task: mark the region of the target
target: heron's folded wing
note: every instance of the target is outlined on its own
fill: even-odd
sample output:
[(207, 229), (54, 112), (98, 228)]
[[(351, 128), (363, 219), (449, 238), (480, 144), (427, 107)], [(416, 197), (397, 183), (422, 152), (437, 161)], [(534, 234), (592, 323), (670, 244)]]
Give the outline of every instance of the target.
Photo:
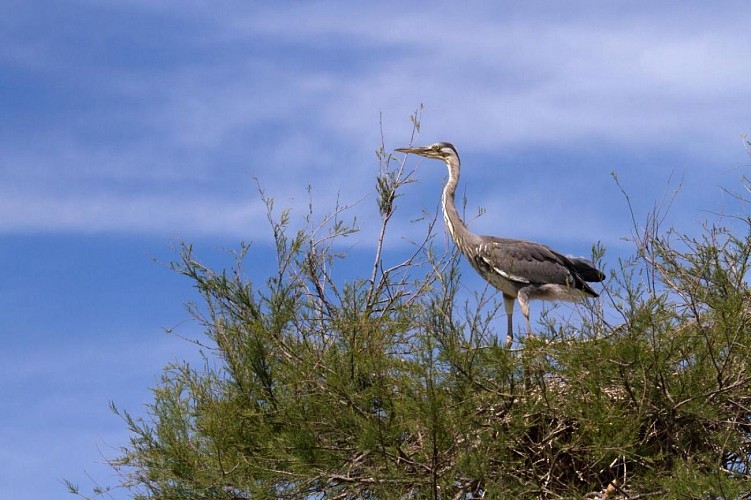
[(564, 256), (541, 244), (522, 240), (492, 238), (492, 244), (484, 246), (481, 257), (488, 265), (508, 279), (521, 283), (554, 284), (577, 287), (578, 281), (573, 264)]

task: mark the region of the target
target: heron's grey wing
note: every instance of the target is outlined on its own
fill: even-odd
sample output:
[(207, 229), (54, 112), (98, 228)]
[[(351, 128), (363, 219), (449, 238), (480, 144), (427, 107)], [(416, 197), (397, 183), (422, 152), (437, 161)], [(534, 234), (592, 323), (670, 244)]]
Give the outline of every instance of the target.
[(510, 280), (521, 284), (525, 283), (536, 284), (557, 284), (572, 287), (581, 288), (582, 280), (577, 276), (574, 266), (569, 259), (544, 245), (528, 241), (488, 237), (479, 255), (482, 260), (496, 272)]

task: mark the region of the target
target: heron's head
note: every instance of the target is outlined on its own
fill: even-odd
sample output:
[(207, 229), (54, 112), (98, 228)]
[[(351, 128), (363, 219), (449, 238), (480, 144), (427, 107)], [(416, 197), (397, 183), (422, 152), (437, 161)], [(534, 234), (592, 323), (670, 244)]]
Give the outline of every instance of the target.
[(452, 144), (445, 142), (439, 142), (429, 146), (408, 148), (399, 148), (394, 150), (398, 152), (415, 154), (429, 158), (441, 159), (447, 161), (453, 157), (458, 161), (459, 157), (455, 148)]

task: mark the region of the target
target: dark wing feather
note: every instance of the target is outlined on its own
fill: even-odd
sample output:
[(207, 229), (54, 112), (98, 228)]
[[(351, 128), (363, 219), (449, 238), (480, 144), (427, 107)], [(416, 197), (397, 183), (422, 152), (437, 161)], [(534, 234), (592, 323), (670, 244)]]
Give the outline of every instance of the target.
[(491, 237), (482, 237), (484, 244), (480, 257), (488, 264), (505, 274), (507, 278), (519, 283), (542, 284), (549, 283), (572, 287), (586, 292), (594, 296), (598, 295), (585, 282), (585, 278), (580, 274), (580, 270), (589, 277), (592, 273), (583, 262), (584, 258), (576, 262), (544, 245), (528, 241)]
[(577, 273), (584, 281), (591, 282), (601, 282), (606, 278), (605, 274), (596, 268), (590, 260), (580, 257), (566, 256), (572, 262)]

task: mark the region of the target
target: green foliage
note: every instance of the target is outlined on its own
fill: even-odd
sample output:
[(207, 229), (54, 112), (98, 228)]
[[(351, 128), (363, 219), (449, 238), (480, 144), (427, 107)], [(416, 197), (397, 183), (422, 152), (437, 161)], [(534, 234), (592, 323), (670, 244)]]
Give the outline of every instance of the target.
[(339, 242), (357, 229), (343, 221), (344, 206), (315, 224), (311, 208), (304, 228), (290, 235), (290, 213), (275, 215), (273, 201), (264, 194), (275, 243), (278, 266), (259, 287), (243, 271), (250, 249), (243, 245), (234, 268), (218, 272), (201, 265), (187, 244), (174, 268), (192, 280), (204, 302), (191, 310), (205, 327), (206, 364), (200, 367), (177, 364), (166, 367), (145, 421), (121, 412), (133, 438), (113, 464), (124, 476), (123, 485), (140, 498), (474, 498), (541, 497), (634, 498), (643, 496), (737, 498), (751, 492), (751, 313), (747, 280), (751, 243), (751, 218), (735, 219), (735, 229), (708, 224), (697, 238), (660, 229), (664, 214), (659, 206), (634, 233), (635, 256), (617, 263), (602, 298), (577, 307), (578, 317), (564, 323), (548, 315), (542, 332), (509, 351), (498, 344), (494, 330), (505, 326), (492, 290), (482, 290), (464, 300), (460, 298), (460, 260), (455, 250), (440, 253), (432, 240), (434, 220), (423, 220), (425, 237), (406, 259), (387, 268), (383, 258), (388, 225), (394, 214), (399, 190), (413, 177), (381, 147), (377, 205), (382, 219), (371, 276), (344, 282), (335, 279)]

